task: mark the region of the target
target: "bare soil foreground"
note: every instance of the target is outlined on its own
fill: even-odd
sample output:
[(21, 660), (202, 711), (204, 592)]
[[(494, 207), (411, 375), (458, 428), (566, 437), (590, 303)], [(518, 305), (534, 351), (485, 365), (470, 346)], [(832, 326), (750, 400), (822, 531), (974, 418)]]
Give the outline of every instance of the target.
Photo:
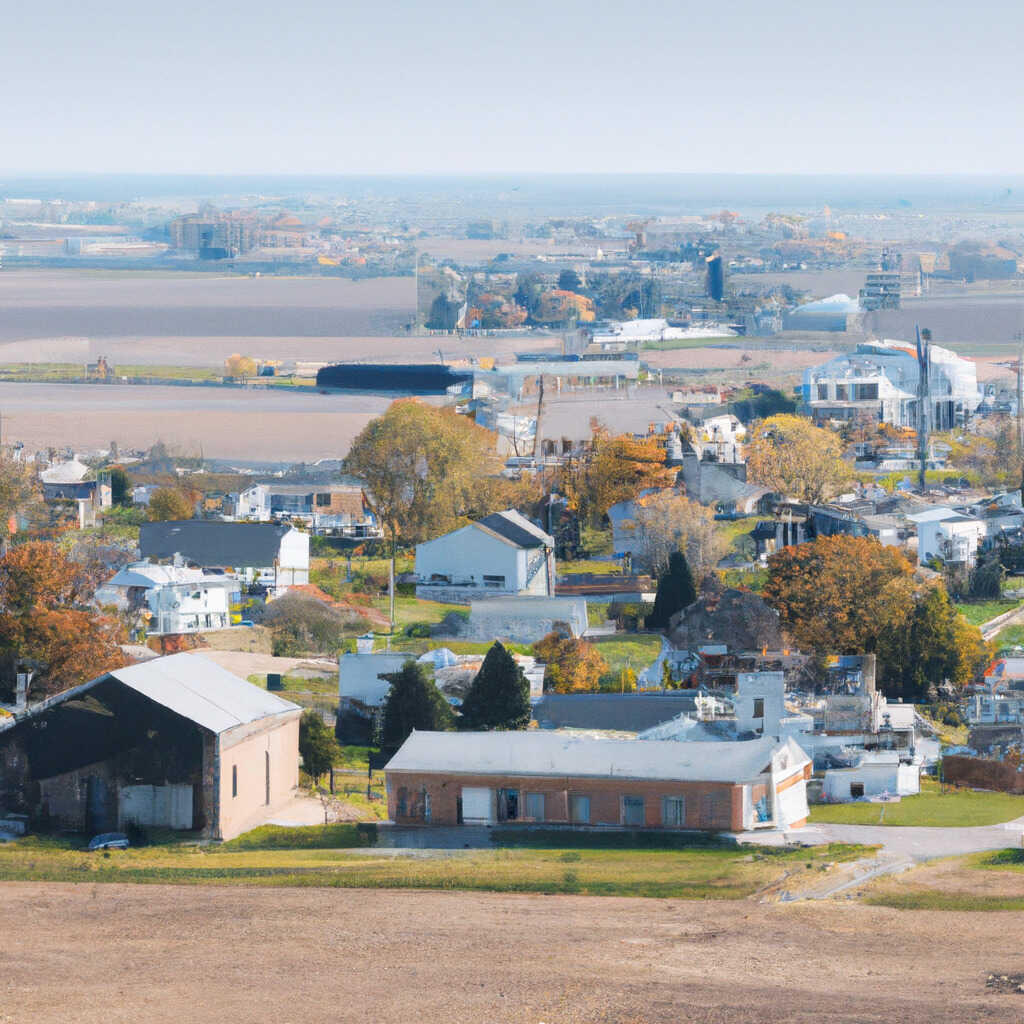
[(0, 933), (7, 937), (0, 994), (0, 1020), (12, 1022), (244, 1022), (283, 1024), (323, 1022), (513, 1022), (649, 1024), (656, 1022), (775, 1022), (1020, 1021), (1024, 1012), (1024, 994), (986, 987), (988, 976), (1020, 972), (1024, 925), (1023, 914), (904, 912), (847, 903), (789, 905), (665, 900), (374, 891), (7, 883), (0, 887)]

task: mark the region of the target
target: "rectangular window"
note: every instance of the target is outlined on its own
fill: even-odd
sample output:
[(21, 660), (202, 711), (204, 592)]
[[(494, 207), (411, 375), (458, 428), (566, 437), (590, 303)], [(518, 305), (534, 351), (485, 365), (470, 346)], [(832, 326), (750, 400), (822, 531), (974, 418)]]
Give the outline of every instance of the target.
[(484, 587), (487, 588), (500, 589), (504, 589), (506, 585), (506, 577), (503, 575), (484, 575), (483, 578)]
[(818, 398), (819, 401), (824, 401), (828, 400), (828, 384), (818, 384), (817, 388)]
[(764, 698), (755, 698), (753, 704), (754, 702), (753, 718), (764, 718)]
[(397, 792), (396, 801), (396, 816), (403, 817), (407, 816), (407, 806), (408, 796), (406, 787), (399, 787)]
[(519, 818), (519, 791), (514, 789), (499, 789), (497, 795), (497, 815), (499, 821), (513, 821)]
[(315, 499), (316, 505), (318, 507), (329, 507), (331, 504), (331, 493), (316, 493)]
[(848, 401), (848, 385), (842, 384), (836, 384), (836, 401)]
[(431, 795), (425, 787), (422, 791), (423, 821), (428, 824), (431, 820)]
[(581, 795), (570, 795), (570, 819), (572, 823), (590, 824), (590, 797)]
[(637, 827), (643, 827), (645, 823), (644, 804), (644, 798), (636, 796), (624, 796), (622, 799), (622, 823), (624, 826)]
[(543, 821), (545, 817), (545, 813), (544, 794), (538, 793), (528, 793), (526, 796), (526, 816), (531, 819), (538, 821)]
[(237, 765), (232, 765), (232, 797), (235, 798), (238, 794), (238, 780)]
[(850, 795), (852, 799), (864, 798), (864, 783), (851, 782), (850, 787)]
[(685, 805), (685, 797), (663, 797), (662, 802), (662, 824), (667, 827), (685, 827), (686, 820)]

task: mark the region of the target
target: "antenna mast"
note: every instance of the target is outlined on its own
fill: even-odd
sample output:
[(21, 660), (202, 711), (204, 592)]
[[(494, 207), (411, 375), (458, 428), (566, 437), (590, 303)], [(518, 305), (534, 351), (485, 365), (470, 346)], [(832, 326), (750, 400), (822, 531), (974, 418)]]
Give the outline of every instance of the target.
[(922, 493), (926, 488), (926, 470), (927, 466), (930, 401), (930, 359), (929, 348), (931, 337), (931, 330), (916, 327), (917, 355), (919, 367), (918, 396), (918, 438), (920, 463), (919, 472), (919, 483)]

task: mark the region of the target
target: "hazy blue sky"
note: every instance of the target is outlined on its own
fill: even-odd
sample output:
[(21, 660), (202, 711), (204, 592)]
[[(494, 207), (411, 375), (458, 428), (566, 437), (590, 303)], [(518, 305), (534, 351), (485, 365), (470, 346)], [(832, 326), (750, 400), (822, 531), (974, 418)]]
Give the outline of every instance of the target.
[(945, 5), (914, 0), (802, 0), (659, 0), (519, 0), (504, 4), (461, 0), (352, 2), (181, 0), (22, 0), (7, 6), (0, 32), (0, 168), (6, 171), (353, 172), (625, 171), (1010, 172), (1024, 170), (1024, 135), (1019, 124), (1024, 93), (1019, 51), (1024, 32), (1024, 5), (1001, 0)]

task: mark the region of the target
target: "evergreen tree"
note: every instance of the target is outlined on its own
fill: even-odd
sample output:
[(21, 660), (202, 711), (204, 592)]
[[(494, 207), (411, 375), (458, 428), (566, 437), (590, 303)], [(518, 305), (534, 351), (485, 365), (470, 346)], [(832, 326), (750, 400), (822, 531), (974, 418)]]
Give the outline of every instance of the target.
[(446, 731), (453, 728), (454, 717), (450, 706), (429, 676), (425, 667), (420, 663), (410, 660), (397, 672), (383, 676), (392, 684), (384, 706), (381, 734), (381, 747), (385, 750), (397, 750), (414, 729), (424, 731)]
[(463, 701), (462, 710), (462, 728), (485, 730), (513, 730), (526, 728), (530, 720), (529, 684), (520, 666), (500, 642), (495, 642), (488, 652)]
[(671, 554), (667, 571), (660, 577), (652, 612), (646, 619), (647, 628), (667, 629), (672, 616), (695, 601), (697, 597), (696, 590), (690, 569), (685, 556), (682, 552), (678, 551)]
[(299, 751), (305, 771), (315, 782), (331, 769), (337, 748), (337, 744), (334, 737), (317, 712), (308, 708), (301, 716), (299, 728)]

